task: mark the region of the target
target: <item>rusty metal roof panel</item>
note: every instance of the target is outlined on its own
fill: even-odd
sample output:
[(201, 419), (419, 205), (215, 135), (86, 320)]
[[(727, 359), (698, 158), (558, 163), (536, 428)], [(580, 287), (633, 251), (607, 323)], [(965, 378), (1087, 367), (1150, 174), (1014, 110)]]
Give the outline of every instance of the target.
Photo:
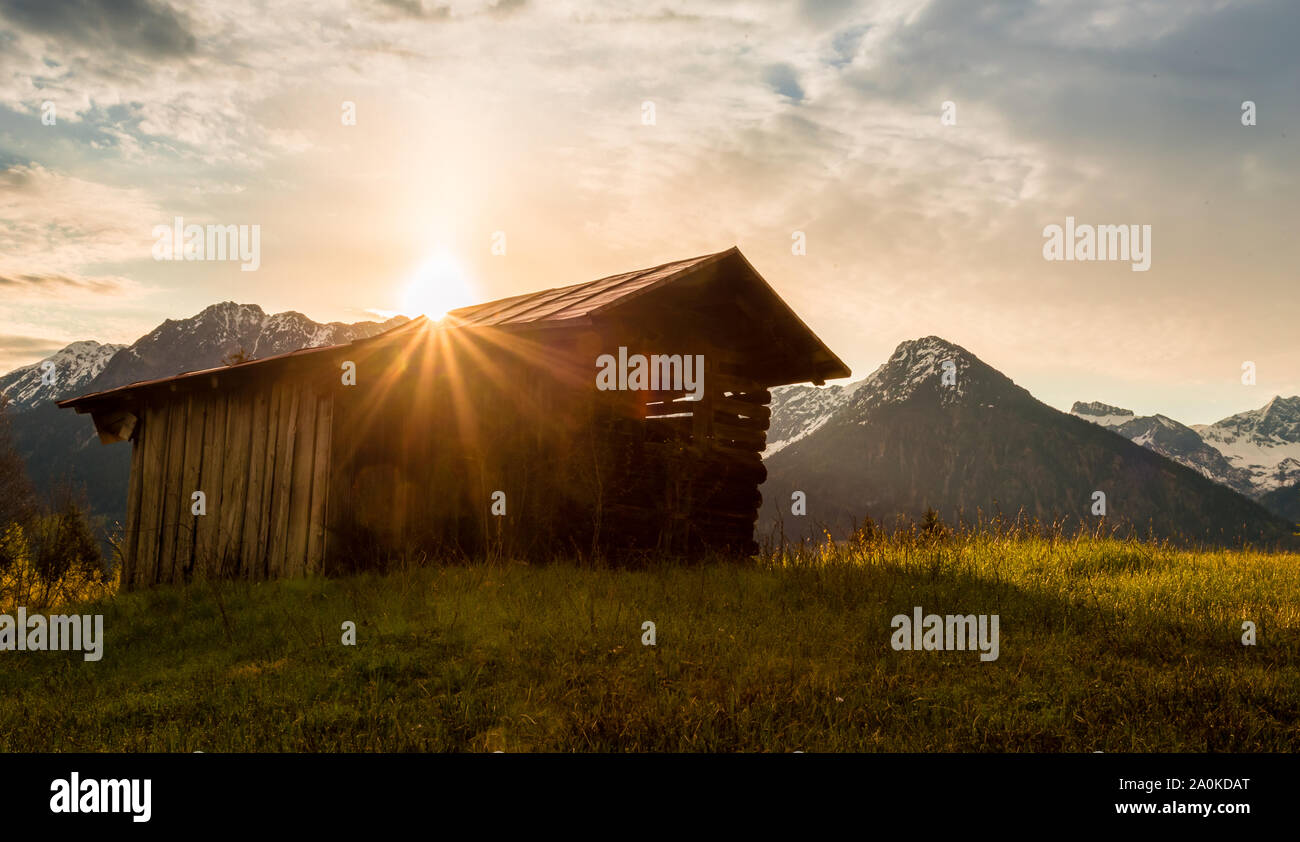
[(448, 315), (451, 323), (482, 326), (518, 325), (562, 321), (588, 316), (622, 300), (719, 259), (735, 250), (731, 250), (668, 263), (647, 269), (624, 273), (578, 284), (471, 306), (452, 311)]

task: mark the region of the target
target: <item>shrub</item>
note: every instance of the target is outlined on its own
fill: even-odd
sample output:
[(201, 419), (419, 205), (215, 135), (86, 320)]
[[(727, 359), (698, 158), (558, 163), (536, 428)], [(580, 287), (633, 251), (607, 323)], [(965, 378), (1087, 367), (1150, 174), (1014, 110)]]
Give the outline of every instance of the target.
[(55, 488), (50, 505), (42, 505), (36, 498), (18, 453), (9, 434), (4, 397), (0, 394), (0, 607), (7, 611), (18, 606), (40, 609), (106, 596), (116, 591), (118, 574), (107, 575), (102, 553), (88, 519), (86, 505), (67, 484)]

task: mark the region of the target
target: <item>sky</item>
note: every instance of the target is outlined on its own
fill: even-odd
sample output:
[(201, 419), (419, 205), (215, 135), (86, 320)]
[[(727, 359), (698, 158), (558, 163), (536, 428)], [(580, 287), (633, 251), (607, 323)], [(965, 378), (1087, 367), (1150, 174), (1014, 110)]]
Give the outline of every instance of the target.
[[(0, 0), (0, 371), (36, 361), (74, 340), (131, 342), (167, 318), (185, 318), (223, 299), (342, 322), (424, 312), (587, 280), (736, 246), (860, 379), (906, 340), (934, 334), (957, 343), (1058, 409), (1086, 399), (1203, 424), (1300, 391), (1296, 225), (1300, 215), (1300, 4), (1288, 2), (965, 2), (961, 0), (762, 2), (334, 0), (192, 3), (155, 0)], [(1134, 272), (1131, 261), (1047, 261), (1045, 226), (1080, 225), (1150, 225), (1150, 268)], [(159, 227), (184, 224), (258, 226), (259, 255), (253, 272), (236, 260), (158, 260)], [(1243, 363), (1255, 363), (1255, 385), (1242, 384)]]

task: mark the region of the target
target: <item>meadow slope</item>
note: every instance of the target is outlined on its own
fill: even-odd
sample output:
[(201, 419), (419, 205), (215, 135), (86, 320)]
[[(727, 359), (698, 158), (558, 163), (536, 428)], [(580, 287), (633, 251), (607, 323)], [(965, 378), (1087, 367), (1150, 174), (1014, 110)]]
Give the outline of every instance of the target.
[[(1236, 551), (1193, 552), (1111, 540), (1060, 540), (974, 535), (940, 540), (885, 539), (818, 548), (795, 557), (630, 570), (571, 564), (413, 566), (382, 575), (257, 583), (195, 583), (185, 588), (121, 594), (74, 610), (106, 615), (103, 661), (86, 663), (79, 653), (0, 653), (0, 751), (1075, 751), (1293, 751), (1300, 747), (1300, 556)], [(984, 664), (975, 652), (896, 652), (890, 647), (891, 617), (918, 606), (927, 612), (1000, 614), (1000, 658)], [(1241, 644), (1243, 620), (1258, 624), (1258, 646)], [(341, 645), (341, 623), (357, 623), (357, 646)], [(641, 645), (643, 621), (657, 623), (657, 646)]]

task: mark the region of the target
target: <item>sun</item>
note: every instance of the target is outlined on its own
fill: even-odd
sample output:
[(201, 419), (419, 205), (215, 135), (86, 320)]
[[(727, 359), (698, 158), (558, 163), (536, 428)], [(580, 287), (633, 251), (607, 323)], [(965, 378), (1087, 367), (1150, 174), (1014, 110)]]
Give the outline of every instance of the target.
[(446, 251), (439, 250), (427, 258), (413, 274), (405, 287), (402, 304), (404, 313), (411, 316), (423, 315), (434, 321), (440, 320), (449, 311), (475, 302), (467, 275), (459, 261)]

